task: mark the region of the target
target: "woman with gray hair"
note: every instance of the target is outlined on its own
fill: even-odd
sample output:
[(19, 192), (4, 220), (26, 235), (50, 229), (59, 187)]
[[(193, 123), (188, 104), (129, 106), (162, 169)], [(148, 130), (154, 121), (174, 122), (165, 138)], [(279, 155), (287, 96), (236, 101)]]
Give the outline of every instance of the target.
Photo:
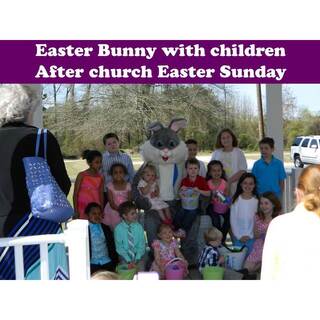
[[(1, 156), (0, 175), (0, 237), (12, 237), (45, 234), (55, 234), (61, 231), (59, 223), (35, 218), (31, 215), (30, 201), (27, 190), (23, 158), (34, 156), (38, 128), (30, 125), (36, 108), (41, 106), (41, 94), (37, 85), (0, 85), (0, 152)], [(60, 148), (56, 138), (48, 131), (47, 140), (47, 161), (52, 174), (62, 191), (67, 195), (71, 186), (70, 180), (67, 174)], [(49, 259), (57, 262), (50, 264), (50, 278), (68, 278), (65, 256), (59, 254), (65, 250), (61, 245), (49, 245)], [(39, 246), (25, 246), (24, 251), (24, 266), (26, 278), (35, 279), (39, 276)], [(9, 248), (0, 248), (0, 279), (15, 279), (14, 256), (13, 247)], [(39, 156), (43, 156), (43, 141), (40, 142)]]

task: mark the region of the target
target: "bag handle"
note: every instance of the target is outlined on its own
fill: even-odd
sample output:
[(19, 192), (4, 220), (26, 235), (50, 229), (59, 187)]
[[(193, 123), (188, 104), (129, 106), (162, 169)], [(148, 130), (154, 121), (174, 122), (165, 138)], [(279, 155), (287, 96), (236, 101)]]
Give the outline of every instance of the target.
[[(35, 156), (38, 157), (42, 133), (42, 129), (39, 128), (37, 132), (37, 137), (35, 151)], [(44, 157), (46, 160), (47, 156), (47, 129), (43, 129), (43, 133), (44, 149)]]
[(243, 251), (243, 249), (247, 246), (244, 245), (243, 244), (239, 251), (236, 251), (223, 244), (220, 246), (223, 247), (229, 251), (230, 252), (239, 252)]
[(169, 261), (165, 264), (165, 268), (171, 264), (172, 264), (179, 261), (183, 261), (184, 260), (178, 257), (177, 257), (175, 258), (174, 258)]

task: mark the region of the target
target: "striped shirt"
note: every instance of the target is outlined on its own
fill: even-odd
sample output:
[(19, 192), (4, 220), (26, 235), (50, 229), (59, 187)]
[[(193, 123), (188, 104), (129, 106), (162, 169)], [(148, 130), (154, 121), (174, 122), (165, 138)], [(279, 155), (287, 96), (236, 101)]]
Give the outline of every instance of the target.
[(132, 184), (135, 173), (132, 161), (130, 156), (126, 153), (122, 152), (110, 153), (107, 151), (103, 154), (102, 165), (102, 173), (104, 176), (104, 180), (105, 184), (104, 189), (105, 193), (107, 190), (107, 184), (112, 181), (112, 177), (109, 175), (109, 171), (111, 167), (114, 163), (121, 163), (126, 167), (128, 171), (128, 175), (126, 175), (125, 179)]
[(198, 264), (199, 271), (201, 272), (202, 268), (206, 267), (207, 266), (217, 266), (218, 261), (220, 256), (218, 251), (217, 248), (210, 245), (206, 245), (203, 249), (199, 257)]

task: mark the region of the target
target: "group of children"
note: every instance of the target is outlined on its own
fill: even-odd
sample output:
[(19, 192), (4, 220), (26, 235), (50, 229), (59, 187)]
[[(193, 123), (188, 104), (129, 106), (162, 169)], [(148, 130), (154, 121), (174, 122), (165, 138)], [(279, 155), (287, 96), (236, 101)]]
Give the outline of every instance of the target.
[[(286, 176), (282, 162), (273, 156), (274, 142), (272, 138), (264, 138), (259, 143), (262, 158), (255, 162), (251, 173), (246, 172), (246, 161), (243, 153), (237, 146), (237, 140), (232, 131), (227, 128), (219, 132), (216, 150), (206, 168), (204, 163), (196, 159), (197, 151), (197, 142), (192, 139), (187, 140), (188, 158), (185, 164), (186, 176), (182, 179), (180, 187), (181, 209), (172, 217), (168, 204), (160, 198), (157, 180), (157, 172), (155, 167), (149, 164), (144, 169), (137, 187), (141, 194), (149, 199), (153, 209), (157, 211), (161, 220), (158, 232), (158, 239), (153, 242), (152, 247), (155, 259), (150, 269), (158, 272), (162, 279), (165, 275), (165, 268), (169, 261), (178, 257), (180, 266), (186, 276), (188, 264), (183, 256), (175, 239), (176, 234), (183, 237), (189, 232), (199, 212), (199, 204), (202, 196), (211, 199), (205, 212), (211, 217), (213, 227), (205, 232), (206, 245), (199, 257), (199, 270), (207, 265), (212, 266), (223, 264), (223, 257), (219, 256), (218, 246), (225, 241), (229, 232), (234, 245), (241, 246), (245, 245), (248, 249), (248, 255), (244, 267), (252, 273), (260, 269), (264, 239), (269, 222), (281, 211), (280, 198)], [(119, 262), (127, 264), (129, 268), (136, 268), (143, 270), (145, 266), (146, 241), (143, 228), (137, 220), (137, 208), (132, 201), (131, 188), (134, 172), (132, 161), (129, 155), (119, 150), (120, 144), (118, 137), (112, 132), (102, 138), (107, 151), (103, 155), (98, 151), (87, 151), (82, 155), (87, 161), (89, 168), (78, 175), (74, 190), (74, 207), (77, 218), (89, 219), (91, 272), (101, 269), (113, 271)]]

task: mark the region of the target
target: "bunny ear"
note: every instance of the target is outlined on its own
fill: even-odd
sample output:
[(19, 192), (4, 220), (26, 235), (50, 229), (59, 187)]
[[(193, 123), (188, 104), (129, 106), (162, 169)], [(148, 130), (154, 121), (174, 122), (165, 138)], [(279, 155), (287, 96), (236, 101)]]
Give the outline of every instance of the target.
[(181, 129), (186, 127), (187, 125), (187, 120), (183, 118), (174, 118), (176, 119), (172, 119), (168, 127), (175, 132), (177, 132)]
[(160, 122), (156, 121), (158, 122), (154, 122), (150, 124), (147, 128), (147, 129), (149, 133), (153, 133), (157, 131), (158, 131), (163, 128), (163, 126)]

